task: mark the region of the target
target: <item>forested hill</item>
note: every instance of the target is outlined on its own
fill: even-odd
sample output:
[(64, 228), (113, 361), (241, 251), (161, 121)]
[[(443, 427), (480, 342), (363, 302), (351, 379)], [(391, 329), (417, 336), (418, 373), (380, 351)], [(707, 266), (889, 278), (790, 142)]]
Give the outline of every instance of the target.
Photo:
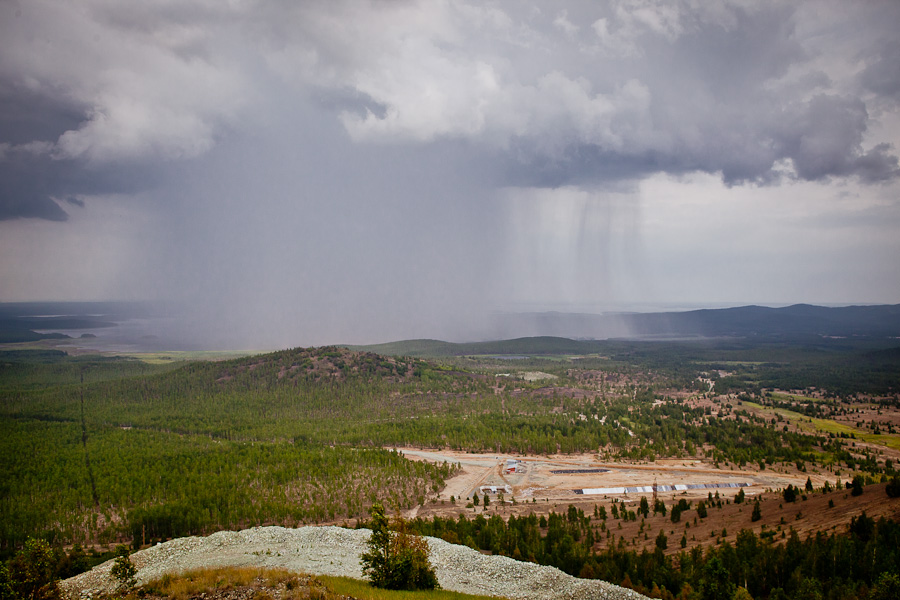
[(376, 378), (388, 382), (408, 381), (417, 374), (421, 374), (424, 363), (407, 359), (381, 356), (370, 352), (357, 352), (343, 347), (332, 346), (317, 348), (297, 348), (256, 356), (215, 363), (197, 363), (191, 368), (205, 372), (206, 378), (214, 378), (217, 383), (232, 383), (236, 385), (254, 385), (279, 383), (288, 384), (300, 381), (322, 383), (360, 379), (364, 381)]
[(40, 351), (22, 351), (0, 356), (0, 470), (5, 476), (0, 510), (0, 556), (23, 546), (26, 539), (37, 535), (63, 543), (106, 543), (124, 538), (141, 545), (151, 540), (268, 523), (292, 525), (361, 517), (374, 499), (406, 509), (425, 502), (425, 495), (441, 489), (452, 467), (412, 461), (381, 447), (416, 438), (416, 426), (435, 413), (444, 419), (449, 406), (466, 414), (500, 403), (479, 401), (493, 396), (489, 381), (475, 374), (457, 373), (419, 360), (384, 357), (335, 347), (295, 349), (225, 361), (151, 365), (136, 360), (72, 357)]
[(622, 316), (633, 333), (641, 335), (660, 335), (671, 334), (717, 336), (773, 336), (789, 338), (793, 336), (835, 336), (900, 337), (900, 305), (828, 307), (799, 304), (780, 308), (754, 306), (709, 310), (699, 310), (677, 313), (632, 314)]
[(485, 355), (505, 356), (522, 354), (535, 355), (586, 355), (602, 351), (606, 347), (594, 341), (576, 340), (561, 337), (543, 336), (484, 342), (462, 343), (455, 343), (436, 340), (409, 340), (364, 346), (350, 346), (351, 349), (376, 353), (380, 355), (393, 356), (432, 357)]
[[(438, 388), (463, 394), (476, 391), (489, 392), (488, 386), (472, 374), (456, 373), (418, 359), (387, 357), (332, 346), (294, 349), (215, 362), (206, 361), (167, 365), (153, 369), (137, 361), (88, 362), (61, 357), (45, 366), (15, 358), (7, 363), (0, 353), (0, 389), (10, 394), (0, 406), (9, 417), (28, 419), (48, 419), (81, 422), (82, 398), (88, 422), (96, 425), (170, 431), (236, 440), (306, 439), (313, 429), (319, 442), (332, 443), (335, 439), (320, 425), (322, 420), (351, 419), (346, 425), (408, 417), (421, 407), (420, 396)], [(382, 402), (393, 393), (410, 397), (404, 402)], [(28, 388), (36, 395), (26, 402), (14, 397)]]
[(826, 342), (844, 346), (857, 341), (894, 344), (900, 335), (900, 305), (828, 307), (800, 304), (781, 308), (757, 306), (658, 313), (578, 314), (570, 313), (531, 313), (503, 316), (502, 332), (531, 332), (537, 335), (492, 341), (453, 343), (430, 339), (408, 340), (364, 346), (348, 346), (354, 349), (375, 352), (379, 354), (430, 357), (488, 355), (583, 355), (610, 352), (609, 341), (677, 339), (681, 341), (717, 339), (737, 341), (807, 345)]

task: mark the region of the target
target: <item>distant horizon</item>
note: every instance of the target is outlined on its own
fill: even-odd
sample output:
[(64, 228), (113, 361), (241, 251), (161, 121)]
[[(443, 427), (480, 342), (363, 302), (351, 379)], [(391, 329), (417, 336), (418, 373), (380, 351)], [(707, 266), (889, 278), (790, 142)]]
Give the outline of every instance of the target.
[[(487, 310), (486, 313), (511, 313), (516, 314), (540, 312), (556, 312), (576, 314), (590, 314), (599, 315), (612, 311), (626, 310), (631, 307), (642, 307), (646, 309), (635, 312), (662, 312), (683, 311), (754, 306), (777, 308), (798, 305), (805, 305), (826, 307), (873, 306), (886, 306), (899, 305), (900, 301), (848, 301), (830, 302), (808, 301), (795, 301), (667, 301), (647, 302), (642, 301), (615, 303), (599, 303), (597, 310), (591, 310), (589, 305), (574, 303), (566, 305), (554, 305), (534, 303), (519, 303), (514, 306)], [(181, 303), (170, 300), (136, 299), (38, 299), (15, 300), (0, 300), (0, 305), (55, 304), (104, 304), (139, 305), (161, 307), (176, 307)]]
[[(179, 313), (170, 306), (163, 310), (153, 304), (128, 301), (84, 302), (51, 301), (0, 303), (0, 317), (4, 326), (20, 330), (26, 329), (42, 334), (61, 333), (71, 338), (58, 342), (63, 348), (68, 344), (81, 349), (120, 352), (166, 351), (270, 351), (294, 347), (337, 345), (368, 346), (415, 340), (432, 340), (453, 343), (475, 343), (535, 337), (556, 337), (578, 340), (638, 339), (663, 341), (783, 331), (789, 333), (802, 324), (773, 313), (771, 318), (759, 313), (738, 313), (738, 321), (726, 316), (715, 316), (716, 311), (756, 307), (778, 310), (795, 306), (836, 309), (858, 307), (881, 308), (889, 317), (883, 328), (900, 336), (900, 323), (893, 329), (896, 316), (891, 309), (900, 305), (880, 304), (856, 304), (829, 306), (804, 303), (767, 306), (752, 304), (713, 307), (709, 305), (680, 310), (612, 311), (592, 313), (551, 310), (544, 311), (494, 312), (482, 317), (478, 331), (470, 329), (446, 336), (437, 330), (419, 335), (405, 335), (402, 330), (379, 337), (349, 339), (345, 338), (311, 339), (298, 335), (288, 339), (272, 340), (263, 329), (257, 333), (252, 323), (223, 323), (214, 331), (195, 326), (190, 313)], [(873, 326), (867, 312), (863, 317), (840, 318), (849, 325), (829, 333), (841, 336), (847, 328), (863, 328), (864, 335), (870, 335)], [(242, 332), (238, 337), (232, 331)]]
[(0, 4), (0, 183), (0, 297), (15, 301), (153, 298), (184, 317), (172, 334), (237, 347), (421, 338), (468, 339), (514, 331), (539, 332), (553, 324), (510, 317), (527, 313), (668, 312), (757, 305), (869, 306), (900, 301), (900, 77), (896, 37), (900, 1), (683, 2), (535, 0), (490, 2), (295, 2), (259, 8), (252, 3), (148, 4), (35, 0)]

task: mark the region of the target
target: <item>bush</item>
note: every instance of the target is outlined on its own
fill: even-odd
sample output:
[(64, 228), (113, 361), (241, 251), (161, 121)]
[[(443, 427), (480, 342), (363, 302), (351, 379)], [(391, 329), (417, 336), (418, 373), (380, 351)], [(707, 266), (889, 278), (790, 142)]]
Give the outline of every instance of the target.
[(429, 560), (429, 551), (427, 543), (423, 538), (407, 533), (405, 520), (398, 518), (395, 526), (398, 530), (392, 531), (382, 505), (376, 503), (372, 508), (372, 535), (367, 543), (370, 549), (361, 556), (363, 571), (374, 587), (396, 590), (439, 589), (437, 579)]
[(661, 529), (656, 539), (656, 547), (662, 550), (667, 550), (667, 537), (662, 529)]
[(869, 597), (872, 600), (885, 600), (900, 598), (900, 577), (895, 573), (883, 572), (871, 590)]
[(889, 497), (893, 498), (900, 497), (900, 477), (894, 476), (886, 486), (886, 492)]
[(125, 545), (119, 545), (116, 549), (117, 556), (111, 570), (111, 574), (118, 582), (120, 590), (129, 591), (133, 589), (137, 583), (137, 569), (131, 561), (128, 549)]
[(5, 563), (0, 562), (0, 600), (15, 600), (16, 596), (15, 591), (13, 587), (13, 583), (10, 578), (8, 570)]
[(54, 600), (60, 597), (60, 593), (56, 578), (56, 568), (57, 560), (48, 544), (44, 540), (29, 539), (22, 550), (10, 561), (6, 583), (4, 587), (10, 587), (14, 592), (16, 597), (26, 600)]

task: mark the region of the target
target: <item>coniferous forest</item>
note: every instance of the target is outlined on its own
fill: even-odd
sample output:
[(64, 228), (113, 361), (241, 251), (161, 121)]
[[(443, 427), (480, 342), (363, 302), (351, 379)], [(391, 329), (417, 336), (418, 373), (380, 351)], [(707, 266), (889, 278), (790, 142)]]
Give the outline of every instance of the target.
[[(843, 474), (845, 481), (890, 492), (897, 486), (894, 460), (874, 447), (898, 447), (894, 422), (876, 417), (898, 409), (899, 364), (894, 354), (867, 347), (840, 348), (828, 354), (811, 347), (710, 346), (613, 342), (589, 354), (447, 355), (433, 359), (387, 356), (339, 347), (296, 349), (217, 362), (166, 362), (154, 366), (134, 359), (22, 350), (0, 354), (0, 552), (8, 559), (36, 537), (56, 548), (60, 572), (88, 566), (83, 548), (93, 548), (96, 561), (115, 544), (128, 543), (136, 548), (175, 537), (260, 525), (364, 524), (374, 502), (403, 511), (432, 501), (458, 469), (455, 464), (412, 461), (390, 448), (401, 446), (521, 454), (594, 453), (606, 460), (651, 461), (668, 457), (692, 457), (735, 466), (808, 468)], [(575, 576), (604, 578), (657, 597), (729, 598), (741, 587), (754, 598), (867, 598), (894, 584), (890, 577), (900, 571), (900, 533), (896, 520), (857, 516), (843, 528), (801, 538), (790, 528), (768, 536), (738, 530), (711, 547), (678, 551), (680, 538), (660, 531), (654, 551), (629, 547), (610, 525), (616, 519), (635, 519), (625, 510), (608, 518), (605, 506), (588, 515), (573, 506), (565, 514), (418, 519), (411, 523), (416, 531), (491, 552), (555, 566)], [(818, 427), (829, 419), (853, 419), (863, 405), (870, 411), (854, 421), (854, 429)], [(672, 514), (708, 508), (668, 505)], [(827, 387), (832, 378), (866, 385)], [(532, 379), (515, 375), (537, 371), (545, 378)]]

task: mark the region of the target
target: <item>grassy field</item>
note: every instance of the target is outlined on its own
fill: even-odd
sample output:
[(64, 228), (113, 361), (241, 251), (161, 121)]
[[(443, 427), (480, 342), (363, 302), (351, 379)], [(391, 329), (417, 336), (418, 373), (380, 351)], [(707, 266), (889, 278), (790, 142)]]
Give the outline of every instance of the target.
[(783, 402), (825, 402), (828, 400), (812, 396), (808, 396), (800, 394), (787, 393), (783, 392), (770, 392), (771, 398), (776, 401)]

